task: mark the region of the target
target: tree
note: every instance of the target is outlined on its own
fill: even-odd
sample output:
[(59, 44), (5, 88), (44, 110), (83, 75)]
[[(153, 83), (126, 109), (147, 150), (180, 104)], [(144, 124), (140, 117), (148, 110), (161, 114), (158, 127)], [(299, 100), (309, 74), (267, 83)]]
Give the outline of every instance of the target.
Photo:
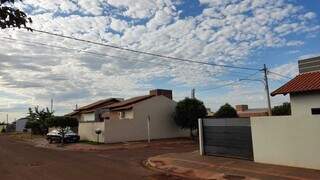
[(175, 110), (174, 119), (175, 123), (183, 129), (190, 129), (190, 135), (193, 139), (193, 130), (198, 129), (198, 120), (199, 118), (203, 118), (207, 115), (207, 111), (205, 106), (204, 106), (203, 102), (196, 99), (185, 98), (184, 100), (178, 102)]
[(11, 3), (12, 4), (18, 1), (22, 1), (20, 0), (0, 0), (0, 27), (3, 29), (7, 28), (16, 27), (21, 28), (22, 26), (27, 29), (31, 31), (33, 30), (27, 26), (27, 23), (32, 23), (32, 19), (26, 15), (26, 13), (18, 9), (8, 5)]
[(280, 116), (283, 115), (291, 115), (291, 106), (289, 102), (287, 102), (283, 103), (284, 104), (278, 106), (274, 106), (272, 109), (272, 115)]
[(227, 102), (226, 104), (220, 107), (219, 109), (214, 115), (215, 118), (234, 118), (238, 117), (237, 111), (229, 104)]
[(51, 117), (52, 117), (54, 112), (50, 112), (50, 111), (48, 108), (40, 110), (39, 111), (39, 107), (38, 106), (34, 108), (34, 112), (31, 107), (30, 109), (29, 107), (29, 113), (28, 120), (26, 124), (26, 128), (29, 129), (29, 128), (31, 129), (33, 134), (39, 134), (43, 135), (47, 133), (48, 132), (48, 128), (47, 119)]
[(63, 144), (64, 142), (65, 134), (67, 133), (68, 129), (68, 128), (77, 127), (78, 125), (78, 120), (75, 118), (70, 117), (66, 116), (54, 116), (47, 119), (48, 125), (50, 127), (54, 127), (59, 129), (57, 129), (59, 133), (62, 137), (61, 143)]

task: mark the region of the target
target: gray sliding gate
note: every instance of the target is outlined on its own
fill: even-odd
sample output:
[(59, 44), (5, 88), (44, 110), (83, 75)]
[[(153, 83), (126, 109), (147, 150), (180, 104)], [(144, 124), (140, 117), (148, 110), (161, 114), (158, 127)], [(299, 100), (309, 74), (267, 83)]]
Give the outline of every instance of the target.
[(213, 155), (231, 157), (242, 158), (246, 159), (253, 160), (252, 136), (251, 131), (250, 118), (226, 118), (224, 119), (204, 119), (202, 123), (203, 123), (203, 150), (206, 155)]

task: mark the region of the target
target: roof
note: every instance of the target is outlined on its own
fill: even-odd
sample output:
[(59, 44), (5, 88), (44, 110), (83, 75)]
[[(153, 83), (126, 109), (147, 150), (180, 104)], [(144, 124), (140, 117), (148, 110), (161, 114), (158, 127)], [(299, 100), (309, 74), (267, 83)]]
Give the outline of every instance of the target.
[(316, 91), (320, 91), (320, 71), (316, 71), (318, 72), (313, 72), (303, 73), (298, 75), (287, 83), (271, 93), (272, 96), (274, 96), (278, 94), (283, 94), (285, 95), (289, 93), (309, 92)]
[(89, 113), (89, 112), (93, 112), (95, 108), (97, 108), (102, 105), (106, 107), (111, 104), (112, 104), (116, 101), (118, 102), (121, 100), (117, 98), (107, 98), (109, 99), (105, 99), (97, 101), (93, 103), (89, 104), (85, 106), (83, 106), (74, 111), (70, 113), (66, 114), (66, 116), (71, 116), (75, 115), (80, 112)]
[(107, 98), (109, 99), (100, 100), (85, 106), (81, 107), (77, 109), (78, 111), (87, 110), (95, 107), (108, 102), (116, 100), (119, 101), (119, 99), (113, 98)]
[(140, 96), (131, 98), (117, 103), (112, 104), (112, 105), (107, 106), (112, 110), (116, 110), (114, 111), (119, 110), (130, 109), (134, 106), (133, 105), (137, 103), (151, 98), (155, 96), (153, 95), (147, 95), (143, 96)]

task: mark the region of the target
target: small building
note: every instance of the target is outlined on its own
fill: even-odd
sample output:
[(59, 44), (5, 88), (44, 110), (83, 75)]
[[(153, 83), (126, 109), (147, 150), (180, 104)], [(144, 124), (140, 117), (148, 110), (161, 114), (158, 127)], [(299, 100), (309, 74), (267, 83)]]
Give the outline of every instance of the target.
[(239, 117), (244, 117), (242, 118), (249, 117), (266, 116), (268, 116), (268, 109), (266, 108), (255, 108), (249, 109), (248, 105), (236, 105), (236, 110)]
[(288, 94), (290, 95), (291, 107), (292, 115), (306, 116), (310, 116), (320, 114), (320, 71), (317, 71), (313, 72), (308, 72), (300, 74), (286, 84), (281, 87), (270, 94), (273, 96), (280, 94), (286, 95)]
[(173, 120), (173, 114), (176, 106), (176, 102), (172, 100), (172, 90), (155, 89), (157, 90), (151, 90), (148, 95), (138, 96), (114, 103), (113, 103), (103, 108), (108, 109), (101, 114), (101, 118), (105, 120), (104, 122), (86, 122), (80, 121), (79, 128), (79, 135), (82, 140), (97, 141), (97, 136), (94, 131), (99, 128), (102, 132), (102, 137), (100, 137), (101, 142), (109, 143), (144, 140), (151, 139), (173, 138), (178, 137), (184, 137), (188, 136), (188, 132), (178, 127)]
[(26, 128), (26, 124), (28, 120), (28, 118), (21, 118), (15, 121), (15, 131), (18, 132), (23, 132), (28, 131)]
[(320, 170), (320, 158), (315, 158), (320, 151), (320, 143), (319, 139), (320, 133), (320, 57), (313, 58), (299, 61), (299, 70), (300, 74), (282, 86), (271, 93), (272, 96), (281, 95), (290, 95), (291, 111), (291, 116), (279, 116), (257, 117), (252, 118), (251, 122), (254, 156), (254, 160), (257, 162), (299, 167), (315, 169)]

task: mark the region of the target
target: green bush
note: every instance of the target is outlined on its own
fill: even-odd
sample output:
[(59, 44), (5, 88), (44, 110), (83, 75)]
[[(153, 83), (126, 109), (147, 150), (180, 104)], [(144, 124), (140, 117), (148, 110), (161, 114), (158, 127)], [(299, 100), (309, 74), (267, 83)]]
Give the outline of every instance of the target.
[(291, 115), (291, 107), (290, 103), (286, 102), (284, 103), (283, 104), (278, 106), (274, 106), (272, 109), (272, 115), (276, 116), (287, 115)]
[(203, 118), (207, 115), (207, 111), (202, 101), (195, 99), (186, 98), (183, 100), (178, 102), (175, 111), (174, 117), (175, 123), (183, 129), (190, 129), (190, 134), (192, 138), (193, 136), (193, 130), (199, 129), (198, 128), (198, 120), (199, 118)]
[(234, 118), (238, 117), (237, 111), (229, 104), (227, 102), (226, 104), (220, 107), (219, 109), (214, 115), (215, 118)]

